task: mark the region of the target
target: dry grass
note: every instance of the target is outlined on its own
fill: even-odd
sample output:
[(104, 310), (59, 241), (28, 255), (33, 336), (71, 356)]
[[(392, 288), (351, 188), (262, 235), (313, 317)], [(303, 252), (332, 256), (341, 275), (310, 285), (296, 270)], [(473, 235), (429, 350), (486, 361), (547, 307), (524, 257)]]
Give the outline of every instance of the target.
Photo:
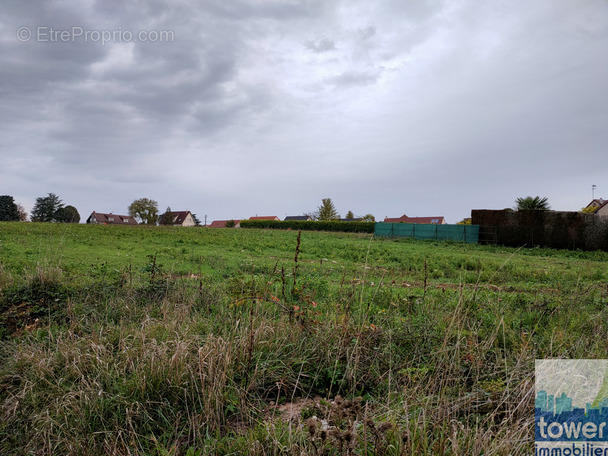
[[(205, 454), (384, 455), (525, 455), (533, 451), (533, 359), (544, 357), (601, 357), (607, 350), (606, 288), (589, 284), (532, 295), (503, 288), (476, 286), (435, 287), (425, 281), (404, 290), (385, 272), (370, 278), (367, 261), (329, 286), (321, 279), (309, 280), (313, 266), (296, 261), (265, 268), (246, 265), (251, 269), (218, 282), (200, 274), (171, 274), (162, 269), (128, 270), (78, 286), (60, 267), (50, 265), (34, 268), (18, 281), (0, 265), (0, 286), (4, 333), (0, 345), (0, 455), (201, 455)], [(368, 253), (372, 241), (364, 239)], [(10, 312), (27, 309), (24, 315)]]
[[(448, 318), (443, 336), (427, 360), (391, 352), (390, 346), (404, 342), (398, 328), (356, 323), (344, 315), (310, 327), (294, 321), (287, 312), (276, 314), (256, 300), (248, 302), (250, 309), (218, 309), (211, 322), (198, 311), (195, 299), (175, 305), (174, 296), (166, 296), (159, 302), (142, 305), (128, 293), (97, 305), (121, 310), (122, 319), (102, 319), (96, 311), (72, 320), (69, 328), (59, 331), (48, 327), (25, 333), (20, 339), (4, 341), (5, 365), (2, 378), (3, 454), (184, 454), (191, 448), (211, 454), (233, 446), (251, 445), (252, 454), (273, 454), (287, 445), (309, 454), (355, 454), (363, 448), (370, 454), (523, 454), (530, 448), (532, 384), (529, 372), (534, 353), (523, 344), (502, 360), (494, 349), (502, 332), (500, 323), (486, 340), (477, 340), (468, 328), (462, 304)], [(315, 413), (328, 422), (326, 438), (308, 435), (302, 412), (284, 425), (279, 413), (264, 413), (269, 403), (285, 403), (321, 394), (325, 396)], [(362, 391), (367, 399), (340, 400), (340, 394), (350, 396)], [(230, 435), (241, 436), (230, 444)], [(183, 290), (176, 294), (184, 299)]]

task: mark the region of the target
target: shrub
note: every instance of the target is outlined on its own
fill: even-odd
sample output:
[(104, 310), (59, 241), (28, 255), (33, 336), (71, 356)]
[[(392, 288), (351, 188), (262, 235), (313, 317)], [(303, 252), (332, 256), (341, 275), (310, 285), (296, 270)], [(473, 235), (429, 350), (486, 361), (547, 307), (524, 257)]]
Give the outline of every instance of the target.
[(374, 233), (375, 222), (351, 222), (329, 221), (284, 221), (262, 220), (245, 220), (240, 223), (241, 228), (287, 229), (317, 231), (351, 232), (362, 233)]

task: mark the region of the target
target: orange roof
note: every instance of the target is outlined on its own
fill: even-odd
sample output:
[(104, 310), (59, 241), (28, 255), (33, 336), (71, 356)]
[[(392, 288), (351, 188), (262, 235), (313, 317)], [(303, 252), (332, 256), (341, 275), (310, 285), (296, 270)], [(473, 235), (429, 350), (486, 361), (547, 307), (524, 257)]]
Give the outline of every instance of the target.
[(218, 228), (226, 228), (226, 223), (232, 220), (235, 224), (235, 226), (238, 226), (241, 220), (239, 219), (233, 219), (229, 220), (216, 220), (212, 222), (209, 226), (209, 227)]

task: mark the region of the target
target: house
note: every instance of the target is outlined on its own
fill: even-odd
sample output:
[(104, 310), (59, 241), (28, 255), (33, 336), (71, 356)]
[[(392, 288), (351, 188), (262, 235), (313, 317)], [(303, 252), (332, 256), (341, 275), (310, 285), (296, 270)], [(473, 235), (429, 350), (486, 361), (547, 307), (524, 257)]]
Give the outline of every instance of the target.
[(409, 217), (405, 214), (398, 218), (392, 218), (386, 217), (384, 220), (385, 223), (399, 223), (422, 224), (446, 224), (445, 218), (443, 216), (423, 217)]
[(98, 213), (93, 211), (91, 215), (87, 218), (86, 223), (97, 224), (102, 224), (106, 225), (110, 224), (123, 225), (138, 225), (137, 221), (131, 216), (125, 215), (119, 215), (110, 213), (108, 214), (102, 213)]
[(249, 220), (265, 220), (280, 221), (279, 217), (275, 216), (257, 216), (255, 217), (250, 217)]
[(342, 222), (359, 222), (363, 221), (363, 218), (342, 218), (338, 220)]
[(214, 221), (209, 225), (207, 225), (211, 228), (227, 228), (226, 224), (231, 221), (235, 223), (234, 227), (236, 228), (240, 228), (240, 222), (243, 220), (233, 219), (231, 220), (218, 220)]
[(309, 216), (305, 215), (300, 215), (302, 216), (289, 216), (285, 217), (284, 221), (310, 221), (313, 219)]
[(172, 224), (174, 226), (196, 226), (192, 213), (189, 211), (173, 211), (169, 213), (173, 219)]
[(605, 200), (601, 198), (597, 199), (592, 200), (592, 202), (587, 205), (585, 209), (590, 208), (595, 208), (595, 209), (594, 213), (601, 216), (608, 216), (608, 200)]

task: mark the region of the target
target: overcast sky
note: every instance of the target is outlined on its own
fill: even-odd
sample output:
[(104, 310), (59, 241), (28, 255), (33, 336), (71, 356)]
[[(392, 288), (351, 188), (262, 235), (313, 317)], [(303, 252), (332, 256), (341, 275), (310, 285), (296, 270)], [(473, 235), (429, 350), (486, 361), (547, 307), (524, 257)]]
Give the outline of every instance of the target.
[(599, 186), (594, 196), (608, 198), (608, 0), (450, 1), (338, 0), (139, 0), (2, 0), (0, 7), (0, 194), (9, 194), (29, 211), (37, 197), (53, 192), (78, 209), (84, 221), (92, 211), (124, 213), (135, 198), (147, 197), (158, 201), (160, 209), (191, 210), (202, 220), (245, 218), (256, 215), (297, 215), (317, 209), (323, 197), (331, 197), (341, 214), (388, 216), (445, 216), (450, 224), (470, 215), (470, 209), (512, 207), (517, 196), (546, 196), (554, 210), (578, 210), (591, 201), (591, 184)]

